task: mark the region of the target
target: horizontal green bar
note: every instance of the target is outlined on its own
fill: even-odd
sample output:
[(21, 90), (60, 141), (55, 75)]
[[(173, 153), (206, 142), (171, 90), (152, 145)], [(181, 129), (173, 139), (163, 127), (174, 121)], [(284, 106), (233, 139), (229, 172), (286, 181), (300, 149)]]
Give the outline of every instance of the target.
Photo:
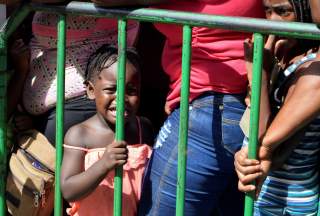
[(262, 33), (263, 34), (273, 34), (286, 37), (290, 37), (320, 40), (320, 29), (314, 24), (307, 23), (289, 22), (273, 21), (262, 19), (211, 15), (186, 12), (181, 12), (175, 11), (145, 8), (141, 9), (105, 8), (96, 6), (92, 3), (86, 2), (79, 2), (73, 1), (66, 5), (45, 5), (32, 3), (31, 6), (34, 10), (48, 11), (50, 12), (89, 15), (99, 17), (120, 18), (151, 22), (157, 22), (174, 24), (196, 26), (212, 27), (216, 28), (227, 29), (238, 31)]
[[(0, 32), (0, 73), (7, 73), (7, 48), (7, 40), (4, 33)], [(0, 85), (0, 87), (1, 89), (4, 85), (2, 82)], [(3, 88), (6, 89), (6, 88), (7, 87)]]

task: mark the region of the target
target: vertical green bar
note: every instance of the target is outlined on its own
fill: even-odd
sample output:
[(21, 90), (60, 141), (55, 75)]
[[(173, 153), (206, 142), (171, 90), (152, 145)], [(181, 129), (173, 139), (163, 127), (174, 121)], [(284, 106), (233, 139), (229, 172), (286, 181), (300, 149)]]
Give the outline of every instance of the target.
[[(261, 81), (263, 61), (264, 39), (263, 35), (259, 33), (254, 33), (254, 45), (253, 68), (252, 92), (251, 101), (250, 121), (249, 140), (249, 144), (248, 149), (249, 147), (248, 157), (251, 159), (255, 159), (257, 156), (258, 133), (259, 129), (259, 117), (260, 105), (261, 85)], [(245, 216), (253, 216), (253, 209), (255, 196), (255, 192), (251, 192), (246, 194), (245, 201)]]
[(186, 24), (183, 28), (183, 36), (182, 59), (182, 78), (180, 110), (179, 140), (178, 153), (178, 165), (177, 188), (176, 211), (176, 216), (183, 216), (184, 214), (185, 188), (186, 180), (186, 172), (187, 152), (188, 130), (188, 124), (189, 102), (189, 97), (190, 75), (191, 48), (192, 28)]
[(5, 23), (0, 27), (2, 32), (0, 34), (0, 216), (5, 216), (7, 211), (6, 205), (5, 188), (6, 190), (7, 162), (7, 109), (7, 86), (8, 82), (7, 61), (7, 40), (9, 37), (16, 29), (30, 12), (30, 7), (24, 6), (15, 11)]
[(55, 183), (55, 197), (54, 216), (60, 216), (62, 211), (62, 198), (60, 190), (60, 179), (62, 156), (62, 151), (63, 151), (62, 147), (64, 136), (64, 99), (65, 77), (65, 55), (66, 33), (66, 17), (63, 13), (59, 17), (58, 25), (57, 54), (57, 87), (56, 122), (56, 160)]
[[(126, 40), (126, 35), (127, 21), (119, 18), (118, 23), (118, 61), (117, 84), (117, 96), (116, 100), (117, 104), (116, 121), (116, 140), (119, 141), (124, 140), (124, 121), (125, 89), (126, 67), (126, 47), (127, 49)], [(122, 214), (122, 167), (118, 167), (120, 168), (116, 168), (114, 183), (115, 184), (114, 197), (114, 216), (121, 216)]]
[(6, 183), (6, 178), (7, 156), (6, 141), (7, 127), (6, 115), (7, 111), (7, 56), (7, 42), (3, 34), (0, 34), (0, 161), (0, 173), (1, 177), (0, 182), (0, 216), (6, 216), (6, 199), (5, 195)]

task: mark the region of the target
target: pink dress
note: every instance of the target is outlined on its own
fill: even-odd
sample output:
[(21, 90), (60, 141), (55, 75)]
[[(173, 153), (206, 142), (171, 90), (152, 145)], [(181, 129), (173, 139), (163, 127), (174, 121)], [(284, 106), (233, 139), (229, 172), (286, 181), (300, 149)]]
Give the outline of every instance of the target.
[[(127, 162), (123, 167), (123, 190), (122, 195), (123, 199), (122, 216), (133, 216), (137, 215), (137, 205), (140, 198), (142, 182), (144, 171), (152, 151), (150, 146), (146, 144), (135, 144), (133, 145), (128, 145), (128, 158)], [(68, 215), (77, 216), (109, 216), (113, 215), (113, 205), (114, 183), (114, 171), (111, 171), (93, 192), (83, 199), (73, 203), (70, 202), (71, 208), (67, 209)], [(85, 171), (103, 156), (105, 148), (88, 149), (76, 147), (74, 146), (64, 145), (64, 147), (88, 152), (85, 154)], [(141, 136), (140, 132), (140, 143), (142, 143)]]

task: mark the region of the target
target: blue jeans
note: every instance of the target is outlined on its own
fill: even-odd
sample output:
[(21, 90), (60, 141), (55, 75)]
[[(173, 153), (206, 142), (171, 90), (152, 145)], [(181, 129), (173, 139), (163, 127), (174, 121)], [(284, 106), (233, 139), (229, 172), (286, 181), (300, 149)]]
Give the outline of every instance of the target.
[[(242, 142), (244, 136), (239, 126), (239, 121), (244, 111), (243, 95), (228, 95), (217, 93), (208, 93), (198, 98), (191, 103), (189, 107), (189, 122), (188, 137), (187, 166), (185, 196), (185, 216), (194, 216), (213, 216), (214, 212), (218, 212), (222, 215), (243, 215), (243, 194), (237, 191), (237, 178), (234, 171), (233, 158), (235, 152), (241, 148)], [(159, 215), (170, 216), (175, 216), (177, 171), (177, 161), (179, 121), (180, 111), (178, 107), (166, 120), (159, 133), (155, 144), (155, 148), (146, 171), (143, 186), (141, 200), (139, 206), (139, 216), (150, 215), (155, 216)]]

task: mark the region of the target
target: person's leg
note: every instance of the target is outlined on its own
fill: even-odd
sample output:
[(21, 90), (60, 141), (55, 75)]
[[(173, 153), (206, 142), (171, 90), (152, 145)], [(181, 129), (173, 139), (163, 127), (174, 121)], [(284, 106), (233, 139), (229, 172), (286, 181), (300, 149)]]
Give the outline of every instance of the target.
[[(227, 189), (234, 180), (233, 155), (227, 150), (226, 146), (231, 147), (223, 143), (223, 130), (224, 112), (223, 95), (211, 95), (195, 100), (190, 107), (189, 120), (187, 162), (186, 193), (185, 200), (185, 216), (197, 215), (206, 216), (212, 215), (217, 206)], [(139, 215), (175, 215), (176, 195), (177, 169), (177, 150), (179, 123), (179, 109), (176, 109), (169, 117), (159, 133), (153, 154), (145, 176), (139, 210)], [(240, 148), (243, 135), (240, 133), (233, 135), (239, 139), (238, 147), (233, 147), (236, 149)], [(237, 117), (238, 123), (244, 109), (244, 105), (240, 103), (239, 108), (239, 117)], [(227, 208), (233, 208), (234, 202), (243, 202), (239, 200), (233, 200)], [(238, 214), (235, 208), (232, 215), (242, 215), (242, 208)]]
[(235, 175), (229, 178), (231, 179), (226, 189), (221, 197), (219, 198), (218, 207), (219, 214), (215, 215), (224, 216), (243, 215), (244, 213), (244, 193), (240, 192), (238, 189), (238, 177)]
[[(95, 102), (92, 100), (87, 99), (87, 98), (82, 96), (78, 98), (70, 100), (65, 103), (64, 120), (64, 134), (66, 133), (68, 129), (74, 125), (84, 121), (92, 116), (96, 113)], [(50, 111), (50, 113), (47, 119), (46, 120), (46, 124), (45, 124), (43, 133), (53, 145), (55, 145), (55, 141), (56, 121), (56, 110), (55, 108)]]
[[(224, 97), (222, 111), (222, 142), (224, 147), (232, 156), (233, 161), (233, 156), (241, 147), (243, 143), (243, 134), (239, 124), (241, 118), (245, 107), (242, 101), (243, 96), (239, 95), (225, 95)], [(224, 216), (243, 215), (244, 211), (244, 194), (238, 190), (238, 178), (234, 170), (233, 173), (230, 177), (226, 191), (224, 191), (223, 195), (219, 198), (219, 202), (218, 207), (220, 215)], [(231, 169), (234, 169), (233, 165)]]

